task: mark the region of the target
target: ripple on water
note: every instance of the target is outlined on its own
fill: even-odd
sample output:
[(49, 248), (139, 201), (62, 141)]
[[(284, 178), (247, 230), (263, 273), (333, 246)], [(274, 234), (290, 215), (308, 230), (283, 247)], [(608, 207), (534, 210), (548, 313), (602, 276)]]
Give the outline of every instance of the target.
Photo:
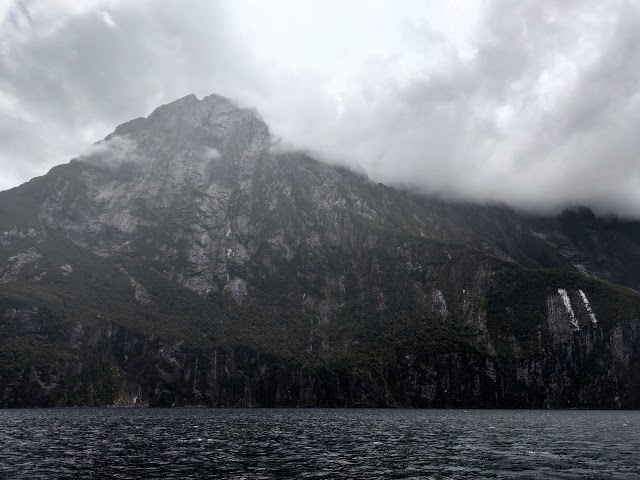
[(275, 478), (343, 479), (352, 478), (380, 479), (445, 478), (640, 478), (640, 469), (636, 454), (640, 446), (640, 412), (400, 410), (219, 410), (196, 409), (156, 410), (133, 409), (58, 409), (54, 410), (0, 410), (0, 479), (104, 478), (126, 479), (219, 478), (268, 479)]

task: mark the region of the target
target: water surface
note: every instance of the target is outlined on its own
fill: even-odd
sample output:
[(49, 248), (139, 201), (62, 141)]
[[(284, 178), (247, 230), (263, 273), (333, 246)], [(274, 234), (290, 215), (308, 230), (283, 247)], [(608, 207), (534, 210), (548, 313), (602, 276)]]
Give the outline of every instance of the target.
[(175, 479), (208, 478), (269, 479), (305, 478), (316, 479), (363, 479), (570, 478), (640, 478), (640, 412), (618, 411), (468, 410), (382, 410), (184, 409), (162, 410), (140, 409), (55, 409), (51, 410), (0, 410), (0, 479)]

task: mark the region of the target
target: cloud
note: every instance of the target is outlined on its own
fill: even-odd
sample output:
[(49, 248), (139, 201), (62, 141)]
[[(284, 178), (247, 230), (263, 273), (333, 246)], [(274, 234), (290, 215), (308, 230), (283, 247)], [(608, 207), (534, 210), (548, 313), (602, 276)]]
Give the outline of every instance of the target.
[(101, 14), (103, 20), (108, 27), (112, 28), (116, 28), (117, 24), (109, 12), (105, 11), (102, 11)]
[(132, 139), (127, 136), (123, 136), (117, 135), (96, 143), (87, 148), (78, 156), (78, 160), (101, 168), (116, 168), (126, 162), (134, 162), (136, 158), (135, 153), (137, 143)]
[(211, 160), (213, 160), (217, 159), (221, 157), (221, 153), (216, 149), (212, 147), (205, 147), (204, 152), (204, 158)]
[(569, 0), (562, 2), (547, 0), (477, 0), (443, 2), (364, 0), (318, 2), (305, 0), (210, 2), (165, 0), (160, 8), (158, 2), (31, 0), (0, 7), (0, 136), (0, 188), (10, 187), (78, 154), (84, 146), (106, 135), (119, 123), (147, 114), (157, 106), (193, 92), (200, 97), (216, 92), (257, 108), (284, 143), (308, 149), (324, 160), (363, 167), (371, 179), (455, 200), (503, 202), (519, 208), (549, 213), (574, 204), (588, 205), (600, 213), (640, 218), (640, 175), (638, 122), (640, 114), (640, 3), (636, 0)]

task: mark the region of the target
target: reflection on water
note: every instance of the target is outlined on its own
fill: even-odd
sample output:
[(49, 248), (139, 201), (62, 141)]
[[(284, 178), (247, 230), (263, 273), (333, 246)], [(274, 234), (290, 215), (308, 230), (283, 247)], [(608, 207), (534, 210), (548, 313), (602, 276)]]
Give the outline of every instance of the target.
[(57, 409), (53, 410), (0, 410), (0, 479), (106, 478), (169, 479), (209, 478), (280, 479), (292, 478), (365, 479), (554, 478), (640, 478), (640, 412), (511, 410), (291, 410), (269, 409), (242, 410), (185, 409), (163, 410), (133, 409)]

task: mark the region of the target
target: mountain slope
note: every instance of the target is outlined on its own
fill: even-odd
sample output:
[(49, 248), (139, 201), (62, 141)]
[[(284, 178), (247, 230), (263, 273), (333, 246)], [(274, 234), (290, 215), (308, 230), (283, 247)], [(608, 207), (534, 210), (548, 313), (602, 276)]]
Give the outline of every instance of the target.
[(0, 196), (0, 405), (141, 404), (147, 405), (438, 406), (639, 406), (638, 341), (640, 293), (604, 282), (595, 277), (635, 288), (640, 284), (638, 224), (596, 220), (587, 210), (569, 211), (556, 218), (526, 218), (505, 207), (449, 204), (394, 190), (348, 170), (323, 164), (302, 153), (282, 153), (273, 147), (268, 127), (255, 113), (215, 94), (200, 101), (192, 95), (156, 109), (150, 116), (123, 124), (86, 155)]

